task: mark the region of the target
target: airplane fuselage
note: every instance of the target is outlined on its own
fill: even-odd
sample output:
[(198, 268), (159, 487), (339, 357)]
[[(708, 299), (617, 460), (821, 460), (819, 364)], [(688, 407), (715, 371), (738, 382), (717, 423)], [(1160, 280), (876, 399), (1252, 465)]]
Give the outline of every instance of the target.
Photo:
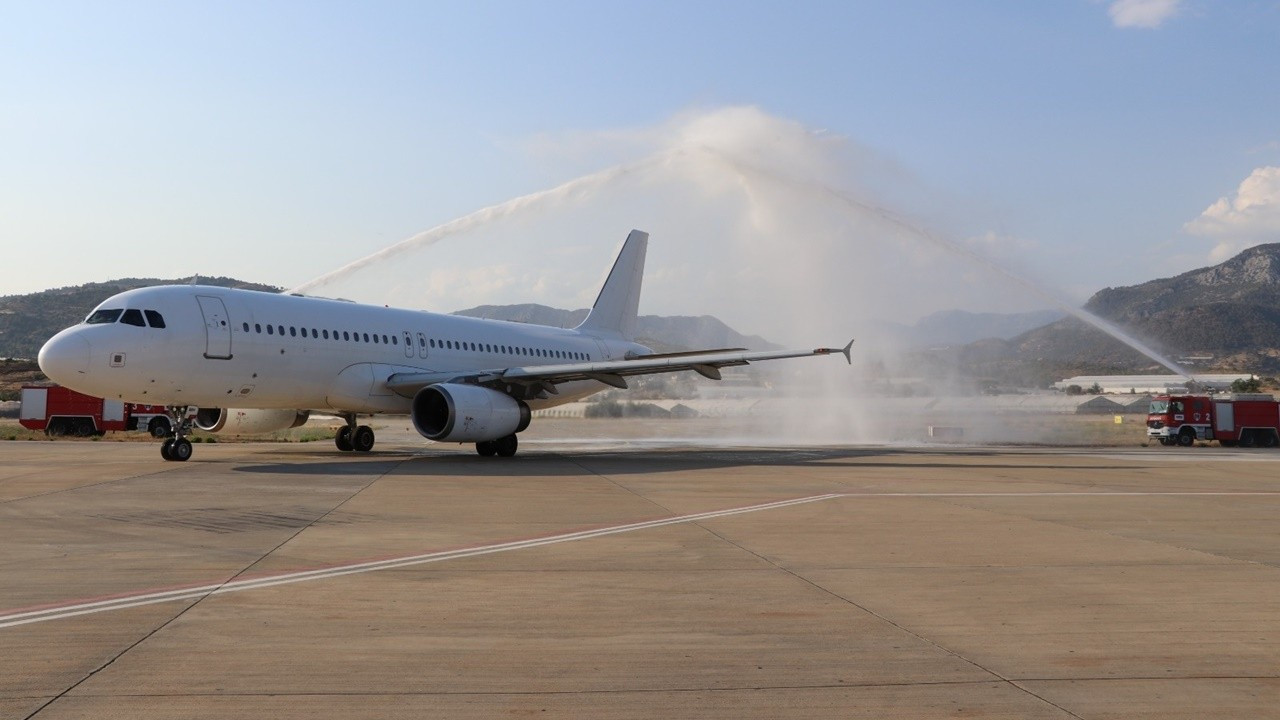
[[(615, 339), (602, 339), (574, 330), (367, 305), (343, 301), (204, 286), (147, 287), (115, 295), (100, 304), (84, 323), (68, 328), (51, 339), (42, 353), (42, 364), (53, 362), (51, 377), (82, 392), (132, 402), (178, 406), (310, 409), (365, 413), (409, 413), (411, 398), (399, 396), (384, 386), (387, 378), (397, 373), (445, 372), (471, 373), (488, 369), (621, 359), (626, 353), (648, 353), (644, 346)], [(566, 403), (608, 387), (590, 380), (561, 384), (558, 394), (527, 401), (533, 410)]]

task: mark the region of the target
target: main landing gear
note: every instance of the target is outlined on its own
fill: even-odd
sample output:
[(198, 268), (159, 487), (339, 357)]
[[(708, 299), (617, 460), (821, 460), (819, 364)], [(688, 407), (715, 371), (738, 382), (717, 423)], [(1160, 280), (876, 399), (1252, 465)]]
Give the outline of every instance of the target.
[(192, 443), (185, 436), (190, 432), (196, 409), (185, 406), (169, 406), (167, 410), (170, 420), (171, 436), (166, 438), (161, 446), (161, 456), (167, 461), (186, 462), (193, 453)]
[(515, 455), (518, 447), (518, 440), (516, 434), (512, 434), (495, 440), (489, 441), (484, 441), (476, 443), (476, 450), (479, 455), (483, 457), (491, 457), (495, 455), (502, 457), (511, 457)]
[(339, 429), (335, 437), (335, 443), (338, 450), (343, 451), (369, 452), (375, 444), (375, 433), (368, 425), (357, 425), (357, 420), (355, 414), (347, 414), (342, 417), (347, 420), (347, 425)]

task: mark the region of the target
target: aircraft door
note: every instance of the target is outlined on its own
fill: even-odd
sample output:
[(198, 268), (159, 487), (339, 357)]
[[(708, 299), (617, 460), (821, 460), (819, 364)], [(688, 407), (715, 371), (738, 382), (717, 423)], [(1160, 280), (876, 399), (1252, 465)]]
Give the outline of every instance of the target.
[(410, 358), (414, 357), (413, 340), (411, 333), (408, 331), (403, 331), (404, 350), (406, 358)]
[(428, 354), (428, 342), (424, 333), (418, 331), (417, 335), (418, 345), (418, 356), (421, 358), (427, 358)]
[(231, 329), (228, 315), (224, 304), (221, 298), (210, 296), (196, 296), (205, 322), (206, 338), (206, 350), (203, 357), (211, 359), (228, 359), (232, 358), (231, 349)]

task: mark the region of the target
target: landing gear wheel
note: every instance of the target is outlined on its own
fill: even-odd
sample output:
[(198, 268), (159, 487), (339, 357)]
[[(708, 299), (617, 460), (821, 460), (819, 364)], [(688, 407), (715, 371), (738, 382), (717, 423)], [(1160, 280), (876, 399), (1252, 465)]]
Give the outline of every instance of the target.
[(518, 446), (518, 440), (516, 435), (512, 434), (494, 441), (496, 448), (496, 453), (501, 457), (512, 457), (516, 454)]
[(186, 461), (191, 457), (193, 450), (191, 442), (184, 438), (178, 438), (171, 445), (169, 451), (169, 459), (176, 461)]
[(162, 438), (172, 434), (172, 425), (168, 418), (158, 416), (151, 419), (148, 425), (148, 431), (154, 438)]
[(375, 435), (373, 430), (368, 426), (359, 426), (352, 437), (352, 444), (355, 451), (360, 452), (369, 452), (375, 444)]
[(1183, 431), (1178, 435), (1177, 440), (1178, 445), (1185, 447), (1189, 447), (1194, 445), (1196, 437), (1195, 432)]
[(352, 435), (352, 430), (350, 426), (345, 426), (339, 429), (335, 437), (335, 443), (338, 450), (346, 452), (354, 450)]
[(491, 457), (497, 454), (498, 450), (496, 441), (484, 441), (476, 443), (476, 452), (482, 457)]
[(167, 461), (173, 460), (171, 453), (171, 449), (174, 443), (174, 438), (168, 438), (162, 443), (161, 450), (162, 458)]

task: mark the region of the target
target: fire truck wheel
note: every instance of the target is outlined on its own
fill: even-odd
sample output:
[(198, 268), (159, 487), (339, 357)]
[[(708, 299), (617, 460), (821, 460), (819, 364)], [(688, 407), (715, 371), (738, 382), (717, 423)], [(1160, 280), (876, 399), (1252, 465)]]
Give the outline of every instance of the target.
[(1162, 446), (1170, 446), (1176, 444), (1172, 438), (1164, 437), (1160, 437), (1159, 441)]
[(170, 459), (177, 461), (187, 461), (191, 456), (193, 451), (192, 444), (183, 437), (174, 441), (170, 449)]
[(158, 416), (151, 419), (148, 425), (148, 431), (154, 438), (162, 438), (171, 434), (171, 424), (168, 418)]
[(1188, 447), (1194, 445), (1196, 437), (1194, 431), (1189, 429), (1181, 432), (1178, 436), (1177, 441), (1179, 446)]
[(1254, 430), (1248, 429), (1241, 432), (1239, 440), (1239, 445), (1242, 447), (1254, 447), (1255, 441)]
[(1260, 431), (1258, 441), (1258, 445), (1261, 447), (1268, 448), (1275, 447), (1277, 444), (1276, 432), (1272, 430), (1267, 431)]

